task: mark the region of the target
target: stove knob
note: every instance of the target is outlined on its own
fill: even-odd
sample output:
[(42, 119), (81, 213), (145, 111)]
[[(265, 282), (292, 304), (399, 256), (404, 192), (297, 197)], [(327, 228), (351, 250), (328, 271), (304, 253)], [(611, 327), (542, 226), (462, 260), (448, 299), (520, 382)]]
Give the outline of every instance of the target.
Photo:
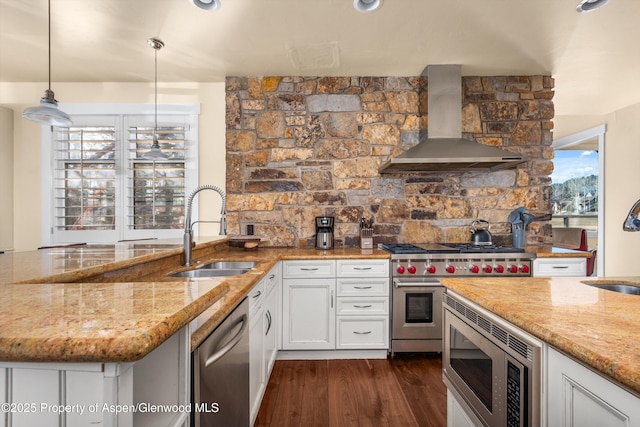
[(493, 269), (494, 268), (490, 265), (486, 265), (484, 268), (484, 272), (487, 273), (492, 273)]
[(473, 265), (470, 267), (470, 271), (475, 274), (479, 273), (480, 270), (478, 266), (477, 265)]
[(504, 266), (500, 265), (498, 265), (497, 267), (496, 265), (495, 271), (498, 273), (503, 273), (505, 271)]
[(530, 269), (528, 265), (522, 265), (520, 269), (521, 272), (524, 273), (529, 273)]
[(508, 268), (508, 269), (510, 273), (514, 273), (514, 274), (518, 272), (518, 267), (515, 265), (510, 265)]
[(447, 273), (452, 274), (455, 272), (455, 266), (451, 265), (447, 265), (446, 268)]
[(416, 267), (412, 265), (408, 267), (408, 272), (411, 274), (415, 274), (417, 269), (416, 268)]
[(403, 266), (398, 266), (397, 268), (397, 272), (400, 274), (404, 274), (405, 270), (405, 267)]
[(436, 267), (433, 265), (428, 265), (426, 269), (428, 273), (433, 274), (437, 273), (436, 272)]

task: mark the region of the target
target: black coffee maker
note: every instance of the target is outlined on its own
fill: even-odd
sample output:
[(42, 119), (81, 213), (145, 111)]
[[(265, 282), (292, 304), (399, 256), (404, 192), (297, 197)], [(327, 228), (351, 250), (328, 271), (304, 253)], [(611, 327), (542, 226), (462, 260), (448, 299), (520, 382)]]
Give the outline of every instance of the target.
[(320, 216), (315, 218), (316, 224), (316, 249), (334, 249), (334, 217), (326, 216)]

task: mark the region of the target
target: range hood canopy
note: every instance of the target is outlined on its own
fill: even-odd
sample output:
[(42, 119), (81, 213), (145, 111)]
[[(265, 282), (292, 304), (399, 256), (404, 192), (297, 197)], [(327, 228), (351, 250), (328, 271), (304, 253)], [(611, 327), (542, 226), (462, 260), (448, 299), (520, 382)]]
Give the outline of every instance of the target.
[(461, 65), (431, 65), (426, 68), (428, 79), (429, 137), (421, 141), (415, 146), (395, 157), (390, 159), (381, 166), (379, 173), (444, 172), (493, 171), (512, 168), (529, 160), (526, 156), (461, 138), (462, 109), (461, 72)]

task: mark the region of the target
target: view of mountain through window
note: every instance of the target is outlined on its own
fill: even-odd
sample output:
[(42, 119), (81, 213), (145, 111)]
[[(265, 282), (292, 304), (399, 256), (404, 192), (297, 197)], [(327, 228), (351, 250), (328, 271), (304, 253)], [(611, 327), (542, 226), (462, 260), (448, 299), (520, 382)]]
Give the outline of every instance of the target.
[(553, 203), (552, 212), (554, 217), (553, 226), (569, 226), (593, 229), (597, 226), (598, 196), (598, 155), (597, 151), (573, 150), (555, 150), (554, 170), (551, 176), (552, 182)]

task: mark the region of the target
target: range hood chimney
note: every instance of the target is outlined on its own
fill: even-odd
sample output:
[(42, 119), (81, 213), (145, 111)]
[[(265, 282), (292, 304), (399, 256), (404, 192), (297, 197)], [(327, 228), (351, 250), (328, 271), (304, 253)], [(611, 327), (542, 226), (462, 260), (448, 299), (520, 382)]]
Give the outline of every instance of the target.
[(420, 140), (418, 144), (399, 155), (390, 159), (381, 166), (379, 173), (419, 173), (490, 171), (512, 168), (529, 160), (525, 156), (462, 138), (462, 90), (461, 65), (429, 65), (426, 69), (428, 80), (428, 137)]

